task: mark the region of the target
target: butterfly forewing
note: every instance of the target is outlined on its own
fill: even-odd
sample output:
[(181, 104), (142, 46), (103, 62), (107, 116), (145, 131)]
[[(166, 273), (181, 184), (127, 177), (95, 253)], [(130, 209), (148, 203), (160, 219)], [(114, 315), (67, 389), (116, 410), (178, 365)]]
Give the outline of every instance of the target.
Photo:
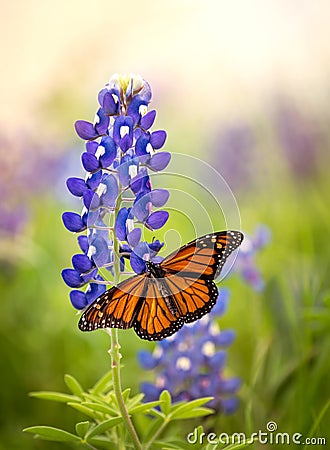
[(166, 257), (162, 263), (162, 267), (166, 272), (175, 273), (179, 273), (183, 276), (189, 276), (195, 278), (206, 278), (213, 279), (219, 275), (225, 262), (230, 254), (239, 246), (242, 241), (243, 237), (242, 233), (235, 231), (225, 231), (206, 235), (191, 242), (182, 247), (177, 251)]

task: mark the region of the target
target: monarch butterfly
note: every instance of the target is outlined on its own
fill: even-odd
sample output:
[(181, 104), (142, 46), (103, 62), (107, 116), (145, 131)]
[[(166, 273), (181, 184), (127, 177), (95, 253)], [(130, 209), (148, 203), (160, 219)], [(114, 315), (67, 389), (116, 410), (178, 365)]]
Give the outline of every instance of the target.
[(100, 328), (116, 328), (127, 329), (133, 327), (139, 338), (151, 341), (160, 340), (177, 332), (185, 323), (194, 322), (209, 312), (215, 304), (218, 296), (218, 290), (213, 280), (219, 275), (225, 262), (230, 254), (240, 245), (244, 237), (239, 231), (223, 231), (200, 237), (185, 245), (165, 258), (160, 264), (146, 261), (146, 272), (131, 277), (111, 288), (94, 301), (81, 316), (78, 326), (81, 331), (90, 331)]

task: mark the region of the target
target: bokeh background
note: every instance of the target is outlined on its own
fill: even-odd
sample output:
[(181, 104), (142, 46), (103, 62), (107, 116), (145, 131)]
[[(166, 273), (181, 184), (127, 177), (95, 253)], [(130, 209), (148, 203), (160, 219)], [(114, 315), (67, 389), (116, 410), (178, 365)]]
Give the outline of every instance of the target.
[[(139, 73), (150, 82), (153, 90), (153, 107), (158, 109), (157, 127), (168, 131), (167, 150), (203, 158), (223, 175), (234, 192), (240, 209), (243, 230), (250, 232), (260, 223), (267, 225), (272, 233), (272, 242), (256, 257), (266, 288), (260, 293), (236, 279), (227, 280), (232, 293), (229, 311), (222, 321), (223, 327), (237, 330), (237, 340), (229, 350), (228, 370), (242, 378), (241, 406), (234, 416), (219, 418), (217, 432), (251, 432), (264, 429), (268, 420), (276, 420), (280, 431), (308, 433), (315, 424), (315, 435), (325, 436), (330, 425), (329, 414), (323, 409), (329, 399), (330, 297), (329, 274), (329, 181), (330, 4), (325, 0), (315, 2), (300, 0), (201, 1), (195, 0), (141, 1), (31, 0), (1, 1), (0, 52), (2, 64), (0, 89), (1, 207), (0, 215), (1, 345), (0, 369), (1, 389), (1, 416), (0, 449), (56, 449), (59, 445), (35, 440), (20, 432), (23, 427), (38, 424), (61, 426), (70, 431), (79, 415), (59, 405), (28, 398), (30, 390), (64, 390), (63, 373), (72, 373), (87, 387), (109, 368), (108, 339), (104, 332), (82, 335), (76, 327), (77, 318), (68, 298), (69, 291), (60, 277), (61, 269), (70, 265), (71, 256), (77, 250), (75, 239), (62, 225), (61, 212), (77, 207), (65, 189), (65, 177), (81, 175), (80, 156), (84, 144), (74, 135), (73, 122), (78, 119), (92, 120), (97, 106), (97, 93), (113, 73)], [(133, 332), (124, 332), (121, 336), (125, 365), (122, 383), (137, 392), (140, 381), (153, 376), (138, 367), (135, 354), (138, 349), (153, 346), (137, 339)], [(171, 226), (180, 232), (183, 242), (193, 238), (178, 218)], [(194, 425), (190, 422), (184, 432), (190, 432)]]

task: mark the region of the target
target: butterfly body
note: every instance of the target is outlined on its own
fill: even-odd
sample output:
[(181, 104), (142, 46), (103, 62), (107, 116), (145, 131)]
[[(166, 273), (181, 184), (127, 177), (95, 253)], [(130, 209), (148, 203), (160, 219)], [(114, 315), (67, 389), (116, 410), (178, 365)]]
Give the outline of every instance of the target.
[(218, 290), (213, 280), (219, 275), (224, 264), (228, 257), (242, 242), (243, 236), (239, 231), (224, 231), (203, 236), (185, 245), (165, 258), (159, 265), (150, 261), (146, 261), (146, 272), (134, 276), (122, 282), (108, 290), (92, 303), (83, 314), (79, 322), (79, 328), (83, 331), (90, 331), (100, 328), (112, 327), (126, 329), (133, 327), (140, 338), (150, 340), (160, 340), (173, 334), (177, 331), (186, 323), (193, 322), (208, 313), (216, 303), (218, 296)]

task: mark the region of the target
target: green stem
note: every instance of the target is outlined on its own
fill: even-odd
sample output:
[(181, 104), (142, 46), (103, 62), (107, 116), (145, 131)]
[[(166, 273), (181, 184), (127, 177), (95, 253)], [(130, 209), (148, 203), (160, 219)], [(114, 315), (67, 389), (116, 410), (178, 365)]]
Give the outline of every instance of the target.
[(166, 427), (168, 425), (169, 421), (169, 420), (166, 416), (164, 420), (164, 421), (157, 430), (154, 434), (150, 439), (146, 445), (145, 444), (144, 450), (149, 450), (149, 449), (156, 439)]
[[(111, 359), (111, 365), (113, 377), (113, 384), (115, 397), (124, 423), (124, 425), (130, 436), (135, 449), (140, 450), (142, 449), (137, 433), (127, 410), (122, 394), (120, 367), (120, 360), (122, 356), (120, 352), (120, 346), (118, 338), (118, 329), (109, 328), (107, 330), (110, 336), (111, 345), (109, 352)], [(115, 286), (119, 282), (120, 272), (119, 242), (114, 234), (113, 238), (114, 246), (114, 282)], [(120, 208), (121, 202), (121, 196), (119, 195), (116, 203), (114, 217), (116, 217)], [(118, 188), (121, 189), (120, 183)]]
[(114, 391), (117, 403), (125, 426), (127, 430), (130, 435), (135, 449), (137, 450), (141, 450), (142, 447), (133, 424), (130, 417), (125, 404), (122, 394), (121, 382), (120, 369), (120, 361), (121, 357), (120, 350), (120, 345), (118, 339), (118, 329), (107, 329), (110, 335), (111, 343), (111, 347), (109, 351), (111, 358), (111, 364), (113, 376), (113, 383)]

